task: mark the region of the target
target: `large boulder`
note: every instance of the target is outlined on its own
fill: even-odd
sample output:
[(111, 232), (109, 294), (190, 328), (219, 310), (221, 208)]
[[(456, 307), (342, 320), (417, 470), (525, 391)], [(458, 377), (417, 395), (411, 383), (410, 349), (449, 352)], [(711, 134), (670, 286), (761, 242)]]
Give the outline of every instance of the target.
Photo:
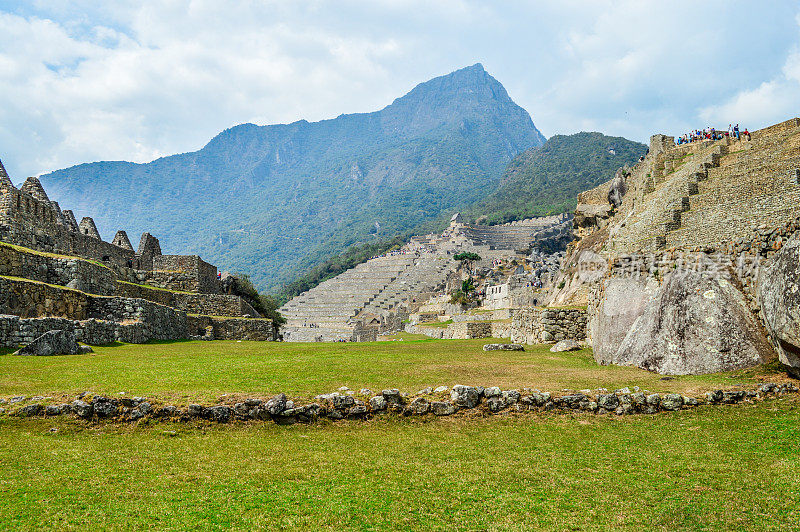
[(642, 315), (658, 288), (658, 283), (652, 278), (637, 279), (631, 276), (621, 278), (610, 278), (603, 281), (600, 303), (591, 315), (589, 323), (589, 331), (595, 359), (602, 364), (615, 363), (614, 357), (628, 334), (635, 321)]
[(745, 297), (724, 273), (682, 271), (668, 275), (652, 300), (648, 303), (644, 312), (635, 322), (616, 353), (608, 362), (624, 365), (632, 365), (663, 374), (703, 374), (750, 367), (761, 363), (773, 353), (765, 334), (750, 311)]
[(59, 330), (51, 330), (38, 337), (31, 343), (15, 352), (14, 355), (25, 356), (45, 356), (82, 354), (92, 352), (91, 348), (79, 345), (73, 331)]
[(758, 298), (767, 327), (777, 347), (780, 360), (796, 376), (800, 377), (800, 240), (790, 240), (780, 251), (776, 253), (760, 271), (758, 282)]

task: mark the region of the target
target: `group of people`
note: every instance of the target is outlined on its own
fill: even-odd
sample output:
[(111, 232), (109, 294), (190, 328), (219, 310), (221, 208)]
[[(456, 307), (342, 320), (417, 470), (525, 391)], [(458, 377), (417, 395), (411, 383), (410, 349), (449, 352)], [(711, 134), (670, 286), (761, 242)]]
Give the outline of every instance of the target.
[(678, 137), (676, 144), (679, 145), (706, 140), (721, 140), (725, 138), (730, 138), (750, 140), (750, 132), (746, 129), (740, 130), (739, 124), (729, 124), (727, 131), (717, 130), (712, 127), (701, 130), (697, 129)]

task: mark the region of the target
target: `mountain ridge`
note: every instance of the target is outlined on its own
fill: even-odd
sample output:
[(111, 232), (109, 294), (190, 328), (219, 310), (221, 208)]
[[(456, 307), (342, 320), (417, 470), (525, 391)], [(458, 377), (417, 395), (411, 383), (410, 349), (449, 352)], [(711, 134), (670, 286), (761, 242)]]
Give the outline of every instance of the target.
[(275, 289), (298, 271), (355, 243), (366, 242), (402, 233), (437, 218), (442, 212), (470, 204), (489, 192), (499, 179), (507, 162), (524, 150), (545, 142), (527, 112), (513, 102), (503, 86), (478, 64), (421, 83), (378, 112), (347, 114), (317, 122), (298, 120), (292, 123), (260, 126), (246, 122), (223, 130), (197, 151), (166, 156), (147, 163), (107, 161), (78, 165), (41, 176), (52, 197), (82, 215), (91, 215), (104, 235), (121, 228), (133, 232), (148, 231), (159, 236), (165, 249), (178, 253), (193, 250), (226, 269), (248, 272), (262, 289)]

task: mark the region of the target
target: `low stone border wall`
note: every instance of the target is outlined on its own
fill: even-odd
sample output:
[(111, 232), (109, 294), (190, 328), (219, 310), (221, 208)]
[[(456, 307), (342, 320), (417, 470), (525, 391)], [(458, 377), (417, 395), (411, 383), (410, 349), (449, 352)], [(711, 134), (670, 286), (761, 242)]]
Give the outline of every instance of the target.
[[(153, 339), (165, 339), (153, 336), (153, 324), (136, 320), (123, 322), (112, 321), (92, 318), (84, 320), (73, 320), (55, 317), (29, 318), (22, 318), (11, 315), (0, 315), (0, 347), (13, 348), (28, 344), (48, 331), (59, 330), (74, 332), (77, 340), (90, 345), (103, 345), (115, 342), (138, 343), (145, 343)], [(187, 337), (185, 330), (180, 337), (167, 339), (179, 339)]]
[(697, 399), (676, 393), (659, 394), (625, 388), (611, 392), (601, 389), (594, 392), (587, 390), (561, 395), (531, 390), (502, 390), (498, 387), (463, 386), (429, 388), (410, 395), (395, 389), (388, 389), (376, 394), (364, 388), (357, 393), (344, 388), (337, 392), (316, 396), (313, 402), (306, 404), (290, 399), (283, 393), (266, 400), (249, 398), (231, 405), (220, 404), (207, 406), (193, 403), (182, 409), (172, 405), (159, 405), (144, 398), (111, 398), (83, 393), (70, 403), (51, 405), (41, 404), (45, 397), (0, 399), (0, 413), (25, 417), (38, 416), (74, 415), (87, 420), (134, 421), (144, 418), (158, 418), (180, 421), (203, 419), (222, 423), (238, 420), (270, 420), (280, 424), (309, 423), (319, 419), (364, 419), (389, 413), (405, 416), (448, 416), (463, 412), (494, 414), (505, 412), (521, 412), (583, 413), (601, 415), (653, 414), (691, 408), (704, 404), (715, 405), (758, 401), (799, 391), (794, 384), (763, 383), (753, 390), (714, 390)]
[(443, 339), (468, 339), (491, 338), (509, 338), (511, 329), (511, 323), (507, 321), (478, 321), (476, 322), (463, 322), (450, 324), (446, 327), (434, 327), (422, 325), (406, 324), (404, 328), (405, 331), (412, 334), (423, 334), (432, 338)]

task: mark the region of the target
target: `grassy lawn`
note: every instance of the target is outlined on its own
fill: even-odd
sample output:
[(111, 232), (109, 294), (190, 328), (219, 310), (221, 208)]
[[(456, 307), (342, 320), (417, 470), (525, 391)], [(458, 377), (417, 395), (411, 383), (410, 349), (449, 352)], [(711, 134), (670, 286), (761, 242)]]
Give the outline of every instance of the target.
[(132, 529), (184, 530), (188, 529), (423, 530), (791, 530), (800, 522), (800, 405), (795, 398), (786, 398), (755, 405), (710, 407), (653, 416), (503, 416), (477, 419), (441, 418), (429, 422), (395, 418), (286, 427), (271, 424), (239, 425), (85, 425), (70, 419), (21, 419), (0, 416), (0, 528), (12, 530)]
[(393, 386), (410, 393), (429, 386), (463, 384), (496, 385), (506, 389), (529, 387), (554, 392), (566, 389), (639, 387), (658, 392), (700, 393), (708, 389), (756, 382), (761, 379), (778, 381), (785, 378), (778, 368), (767, 366), (751, 370), (703, 376), (687, 376), (663, 381), (661, 376), (631, 367), (597, 366), (588, 350), (564, 353), (549, 353), (549, 346), (526, 346), (525, 352), (483, 351), (482, 345), (496, 340), (449, 340), (417, 339), (409, 334), (404, 340), (369, 343), (290, 343), (222, 341), (170, 342), (139, 345), (130, 344), (95, 348), (96, 354), (61, 357), (22, 357), (0, 356), (0, 398), (19, 395), (72, 396), (86, 390), (109, 395), (120, 392), (173, 402), (178, 406), (193, 401), (214, 401), (224, 394), (238, 394), (262, 398), (282, 391), (294, 397), (311, 397), (347, 386), (355, 390), (365, 387), (376, 391)]

